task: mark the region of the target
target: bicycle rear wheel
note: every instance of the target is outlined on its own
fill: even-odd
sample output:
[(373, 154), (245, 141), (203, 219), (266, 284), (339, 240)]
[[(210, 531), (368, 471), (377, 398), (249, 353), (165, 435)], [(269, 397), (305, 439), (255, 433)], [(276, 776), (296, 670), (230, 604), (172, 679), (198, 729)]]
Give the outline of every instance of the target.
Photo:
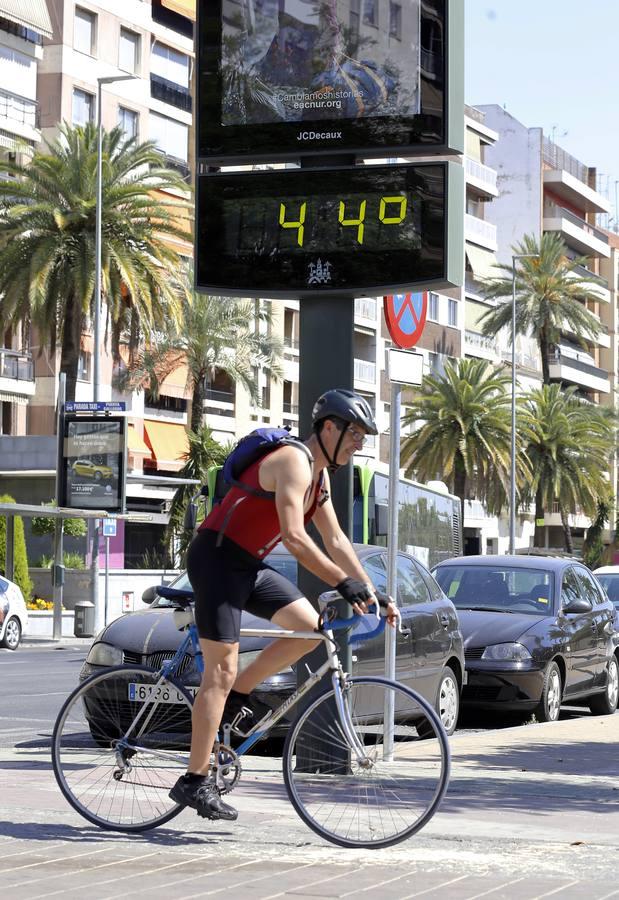
[[(299, 716), (289, 732), (284, 750), (283, 767), (285, 784), (292, 804), (305, 823), (323, 838), (344, 847), (377, 848), (389, 846), (409, 837), (425, 825), (437, 809), (448, 786), (450, 761), (448, 739), (438, 716), (429, 703), (408, 688), (380, 677), (349, 678), (343, 693), (352, 729), (365, 752), (365, 759), (361, 764), (351, 749), (335, 706), (334, 689), (329, 690), (319, 697)], [(395, 712), (393, 751), (390, 759), (385, 758), (385, 711), (387, 699), (392, 699)]]
[(127, 832), (140, 832), (169, 821), (184, 808), (169, 798), (168, 793), (177, 779), (186, 769), (191, 732), (192, 698), (182, 686), (166, 679), (157, 687), (161, 677), (152, 670), (142, 666), (128, 667), (122, 666), (109, 669), (84, 681), (66, 700), (56, 721), (52, 739), (52, 758), (54, 774), (62, 793), (75, 810), (89, 821), (102, 828)]

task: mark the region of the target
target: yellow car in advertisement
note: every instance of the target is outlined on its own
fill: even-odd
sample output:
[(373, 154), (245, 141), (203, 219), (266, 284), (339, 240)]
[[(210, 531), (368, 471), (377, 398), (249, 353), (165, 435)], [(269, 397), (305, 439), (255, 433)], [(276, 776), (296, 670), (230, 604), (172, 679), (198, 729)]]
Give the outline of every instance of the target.
[(73, 475), (85, 478), (94, 479), (95, 481), (108, 480), (114, 478), (114, 473), (111, 467), (102, 464), (98, 464), (86, 459), (76, 459), (72, 466)]

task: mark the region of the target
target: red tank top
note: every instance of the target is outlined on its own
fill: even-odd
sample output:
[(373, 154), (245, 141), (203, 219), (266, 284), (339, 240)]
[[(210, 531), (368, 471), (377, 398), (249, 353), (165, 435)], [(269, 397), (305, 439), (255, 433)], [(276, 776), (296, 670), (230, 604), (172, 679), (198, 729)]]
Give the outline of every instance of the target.
[[(258, 497), (232, 485), (221, 503), (215, 506), (199, 527), (198, 531), (211, 530), (232, 541), (255, 558), (262, 559), (269, 553), (281, 539), (280, 524), (274, 499)], [(263, 457), (244, 470), (239, 480), (250, 487), (261, 490), (258, 473)], [(305, 525), (311, 520), (319, 503), (319, 497), (323, 490), (323, 475), (321, 471), (309, 508), (304, 514)]]

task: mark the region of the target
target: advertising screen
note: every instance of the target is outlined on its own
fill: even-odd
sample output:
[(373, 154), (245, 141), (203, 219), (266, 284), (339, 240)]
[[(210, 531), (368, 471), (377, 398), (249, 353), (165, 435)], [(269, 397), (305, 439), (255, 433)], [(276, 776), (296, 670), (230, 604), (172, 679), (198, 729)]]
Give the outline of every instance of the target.
[(305, 153), (356, 151), (362, 147), (365, 153), (385, 153), (387, 148), (446, 148), (445, 118), (447, 63), (447, 13), (451, 0), (402, 0), (396, 3), (383, 0), (212, 0), (201, 5), (198, 26), (198, 158), (223, 161), (238, 158), (284, 158)]
[(71, 508), (94, 509), (119, 512), (123, 510), (125, 490), (126, 419), (122, 417), (65, 416), (62, 462), (62, 492), (61, 505)]
[(382, 288), (444, 283), (446, 276), (446, 192), (448, 163), (434, 163), (330, 169), (293, 169), (246, 173), (221, 173), (198, 178), (197, 265), (197, 285), (200, 290), (249, 296), (276, 297), (303, 297), (322, 292), (332, 294), (385, 292)]

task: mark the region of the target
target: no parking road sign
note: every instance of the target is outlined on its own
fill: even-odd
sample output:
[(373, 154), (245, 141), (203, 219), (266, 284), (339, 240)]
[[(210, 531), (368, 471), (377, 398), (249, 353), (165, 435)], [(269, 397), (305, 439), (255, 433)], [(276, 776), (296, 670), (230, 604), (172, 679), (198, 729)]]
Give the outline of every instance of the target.
[(420, 339), (426, 320), (428, 297), (428, 292), (390, 295), (384, 297), (384, 311), (387, 324), (391, 337), (396, 346), (402, 349), (412, 348)]

